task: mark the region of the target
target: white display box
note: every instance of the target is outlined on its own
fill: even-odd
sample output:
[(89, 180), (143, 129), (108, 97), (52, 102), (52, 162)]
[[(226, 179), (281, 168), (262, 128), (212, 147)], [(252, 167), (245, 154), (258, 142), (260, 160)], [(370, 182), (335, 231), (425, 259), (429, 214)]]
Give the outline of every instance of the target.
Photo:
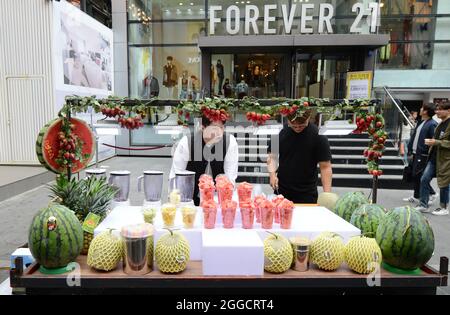
[(231, 230), (217, 229), (211, 230), (203, 230), (203, 240), (202, 257), (203, 275), (210, 276), (262, 276), (264, 272), (264, 250), (263, 243), (255, 230), (249, 230), (233, 229)]
[(10, 259), (10, 268), (13, 269), (15, 268), (15, 260), (18, 256), (23, 258), (23, 268), (25, 269), (29, 267), (35, 260), (33, 257), (29, 248), (18, 248), (11, 254)]
[[(293, 215), (293, 220), (291, 229), (287, 230), (280, 228), (279, 224), (274, 223), (270, 232), (274, 233), (278, 233), (288, 238), (298, 236), (308, 238), (312, 240), (317, 237), (320, 233), (328, 231), (337, 233), (343, 238), (345, 244), (351, 237), (360, 235), (361, 231), (332, 212), (323, 207), (295, 207)], [(183, 234), (190, 244), (190, 260), (202, 261), (203, 255), (203, 241), (205, 232), (211, 231), (203, 229), (203, 212), (201, 208), (197, 208), (197, 215), (193, 229), (183, 229), (181, 210), (177, 210), (174, 228)], [(142, 207), (124, 207), (116, 207), (95, 230), (95, 235), (110, 228), (120, 231), (123, 226), (135, 224), (143, 223)], [(245, 230), (241, 228), (241, 221), (240, 212), (237, 210), (234, 229), (224, 229), (220, 221), (216, 219), (216, 227), (213, 231), (221, 231), (234, 233), (252, 231), (257, 233), (262, 241), (270, 235), (265, 230), (261, 228), (261, 224), (255, 222), (253, 230)], [(155, 243), (163, 234), (168, 233), (163, 226), (162, 214), (158, 212), (154, 222), (155, 230)], [(217, 218), (221, 217), (220, 209), (217, 214)]]
[[(126, 207), (116, 207), (94, 231), (94, 236), (110, 228), (120, 231), (124, 226), (144, 223), (144, 219), (142, 213), (142, 207), (138, 206), (130, 206)], [(198, 208), (196, 218), (193, 229), (184, 229), (183, 224), (181, 210), (178, 209), (176, 214), (175, 223), (173, 229), (182, 233), (188, 241), (190, 245), (190, 260), (201, 260), (203, 218), (203, 214), (200, 208)], [(155, 245), (161, 236), (169, 232), (165, 228), (164, 230), (162, 215), (159, 210), (154, 220), (154, 225), (155, 229), (154, 238)]]

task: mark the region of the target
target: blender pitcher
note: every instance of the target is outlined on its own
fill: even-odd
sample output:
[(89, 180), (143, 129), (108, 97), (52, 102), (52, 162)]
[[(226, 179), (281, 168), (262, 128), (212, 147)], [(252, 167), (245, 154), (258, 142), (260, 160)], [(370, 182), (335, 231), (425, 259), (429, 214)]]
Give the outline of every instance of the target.
[(128, 200), (130, 188), (130, 174), (132, 174), (128, 171), (114, 171), (110, 173), (109, 182), (109, 184), (118, 188), (119, 188), (119, 190), (116, 194), (114, 201), (119, 202), (124, 202)]
[(192, 202), (193, 200), (195, 180), (195, 172), (185, 171), (177, 172), (175, 178), (171, 183), (171, 191), (175, 190), (175, 189), (179, 191), (181, 198), (180, 202), (185, 203)]
[(138, 191), (141, 192), (142, 190), (142, 181), (144, 181), (145, 200), (149, 202), (157, 202), (161, 200), (162, 189), (163, 185), (163, 177), (164, 173), (160, 171), (143, 171), (144, 175), (138, 176)]
[(102, 178), (106, 178), (106, 170), (104, 169), (89, 169), (87, 170), (86, 171), (86, 177), (95, 177), (99, 179)]

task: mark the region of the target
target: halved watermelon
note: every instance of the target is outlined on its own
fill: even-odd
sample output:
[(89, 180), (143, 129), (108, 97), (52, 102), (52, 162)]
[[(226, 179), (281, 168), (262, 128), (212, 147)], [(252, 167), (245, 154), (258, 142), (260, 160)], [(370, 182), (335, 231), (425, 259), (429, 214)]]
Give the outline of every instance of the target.
[[(66, 173), (67, 171), (66, 167), (63, 167), (56, 162), (59, 151), (59, 145), (58, 134), (61, 130), (62, 123), (62, 119), (58, 118), (47, 123), (41, 130), (38, 136), (36, 144), (36, 153), (41, 164), (51, 171), (58, 174)], [(71, 173), (77, 173), (85, 169), (92, 160), (95, 150), (95, 136), (91, 129), (86, 122), (76, 118), (71, 118), (71, 124), (75, 125), (75, 129), (73, 131), (80, 139), (83, 143), (82, 153), (83, 157), (88, 156), (80, 161), (75, 161), (71, 169)]]

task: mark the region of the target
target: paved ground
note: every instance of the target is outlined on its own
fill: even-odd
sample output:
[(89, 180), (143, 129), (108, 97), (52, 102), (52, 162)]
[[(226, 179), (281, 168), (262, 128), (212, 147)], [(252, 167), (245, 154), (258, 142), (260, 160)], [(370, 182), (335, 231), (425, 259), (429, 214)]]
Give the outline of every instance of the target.
[[(0, 268), (9, 264), (9, 256), (17, 247), (27, 243), (27, 238), (28, 228), (33, 216), (38, 210), (47, 205), (49, 201), (47, 188), (42, 186), (33, 190), (4, 201), (0, 203), (0, 216), (2, 219), (2, 227), (0, 230)], [(137, 177), (141, 174), (143, 170), (160, 170), (164, 171), (167, 178), (170, 167), (170, 159), (162, 158), (114, 158), (103, 163), (102, 165), (108, 167), (108, 170), (115, 170), (126, 169), (132, 172), (131, 191), (130, 195), (131, 203), (134, 205), (142, 204), (144, 198), (142, 193), (137, 193)], [(436, 243), (435, 253), (429, 264), (438, 269), (440, 256), (450, 256), (450, 216), (442, 217), (436, 217), (430, 214), (428, 217), (435, 233)], [(388, 208), (399, 206), (403, 204), (402, 198), (409, 196), (411, 192), (399, 190), (379, 190), (378, 203)], [(8, 278), (8, 272), (0, 270), (0, 283)], [(336, 188), (334, 192), (341, 194), (356, 189)], [(450, 287), (439, 289), (439, 294), (450, 294)], [(265, 185), (260, 188), (267, 194), (271, 193), (269, 185)], [(165, 183), (163, 198), (165, 200), (167, 193), (167, 186)], [(370, 190), (363, 190), (369, 196)]]

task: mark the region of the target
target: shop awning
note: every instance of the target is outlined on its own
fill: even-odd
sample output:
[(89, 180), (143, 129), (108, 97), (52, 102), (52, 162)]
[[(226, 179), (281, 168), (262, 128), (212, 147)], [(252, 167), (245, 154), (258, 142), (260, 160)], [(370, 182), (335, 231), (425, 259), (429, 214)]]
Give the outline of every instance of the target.
[(387, 45), (390, 39), (389, 35), (370, 34), (366, 35), (356, 34), (318, 34), (314, 35), (259, 35), (237, 36), (207, 36), (199, 38), (199, 48), (204, 49), (242, 47), (248, 48), (253, 47), (281, 48), (282, 47), (289, 48), (316, 47), (320, 46), (325, 47), (364, 47), (374, 49)]

